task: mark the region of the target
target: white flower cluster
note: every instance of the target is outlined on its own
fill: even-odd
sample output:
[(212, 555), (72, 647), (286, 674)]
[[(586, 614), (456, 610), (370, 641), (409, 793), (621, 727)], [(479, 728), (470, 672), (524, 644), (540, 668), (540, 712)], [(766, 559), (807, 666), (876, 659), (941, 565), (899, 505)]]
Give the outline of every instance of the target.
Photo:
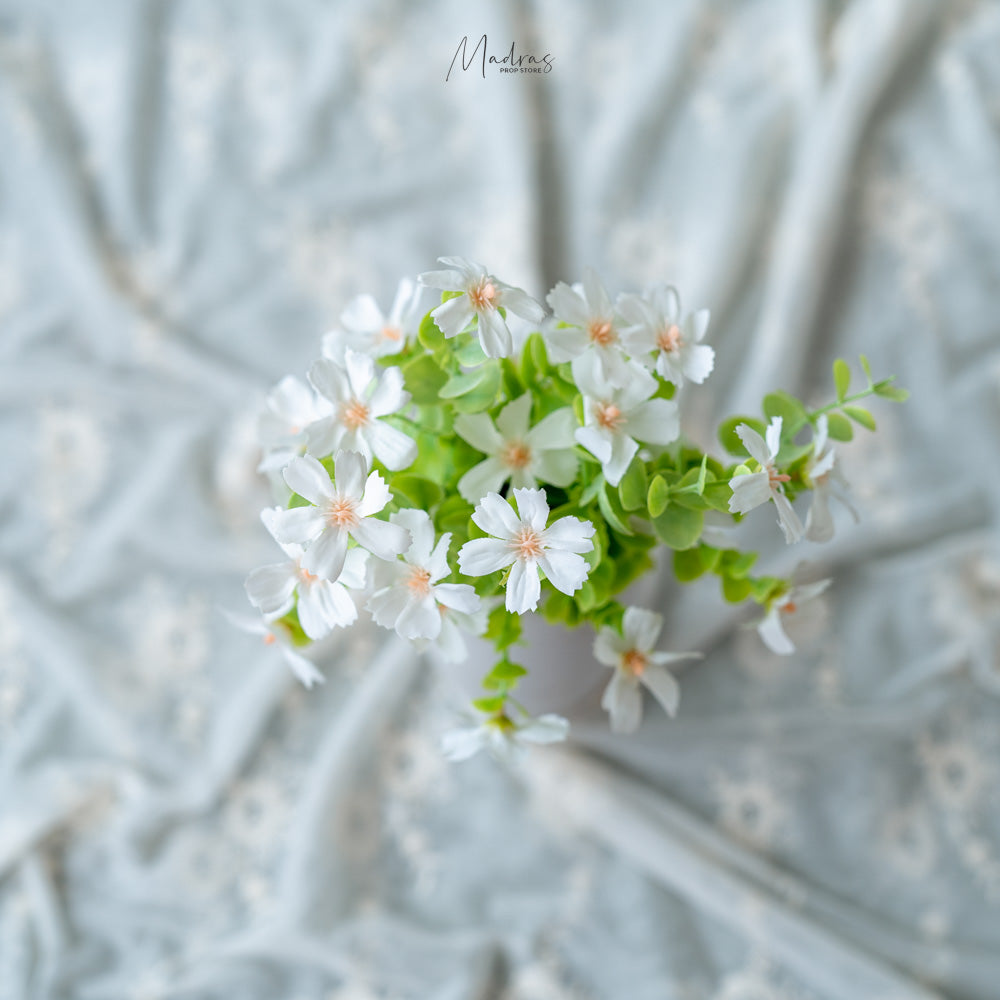
[[(704, 382), (714, 367), (714, 350), (703, 342), (710, 318), (706, 309), (685, 315), (675, 290), (663, 284), (642, 295), (620, 295), (614, 303), (591, 269), (579, 285), (557, 284), (547, 296), (551, 317), (533, 298), (462, 257), (444, 257), (443, 268), (403, 282), (387, 315), (369, 295), (356, 298), (323, 341), (322, 356), (308, 371), (308, 384), (288, 376), (268, 396), (260, 423), (263, 470), (292, 492), (291, 504), (264, 510), (261, 520), (285, 554), (283, 561), (257, 569), (246, 579), (247, 594), (263, 619), (245, 626), (281, 648), (296, 674), (307, 686), (323, 678), (295, 648), (302, 640), (285, 620), (290, 613), (308, 641), (355, 622), (362, 606), (377, 624), (421, 646), (433, 644), (453, 662), (466, 655), (465, 634), (483, 635), (489, 608), (470, 583), (453, 582), (459, 574), (474, 579), (503, 571), (504, 607), (513, 615), (537, 610), (544, 578), (558, 592), (572, 597), (588, 579), (595, 526), (573, 515), (552, 518), (544, 484), (562, 490), (577, 482), (583, 449), (597, 462), (607, 485), (618, 487), (636, 455), (677, 442), (681, 431), (677, 402), (662, 387)], [(424, 286), (446, 293), (430, 315), (445, 340), (472, 332), (487, 360), (511, 356), (516, 338), (507, 319), (513, 314), (540, 330), (551, 362), (569, 365), (583, 408), (539, 406), (530, 385), (491, 416), (486, 411), (456, 413), (453, 434), (483, 457), (461, 476), (456, 486), (482, 536), (469, 538), (452, 557), (452, 532), (438, 534), (430, 512), (393, 501), (391, 473), (404, 473), (418, 458), (416, 413), (402, 368), (378, 362), (417, 346)], [(730, 511), (742, 514), (773, 499), (787, 541), (832, 535), (828, 499), (843, 487), (823, 416), (807, 468), (816, 495), (804, 528), (783, 491), (788, 478), (775, 464), (781, 444), (781, 418), (773, 420), (764, 438), (744, 423), (736, 431), (758, 468), (742, 467), (731, 481)], [(654, 612), (628, 607), (620, 632), (604, 626), (596, 636), (595, 657), (615, 671), (604, 698), (615, 731), (630, 732), (640, 723), (642, 684), (672, 715), (679, 694), (666, 664), (698, 654), (657, 652), (654, 648), (663, 622)], [(565, 735), (565, 721), (549, 715), (535, 720), (515, 710), (496, 714), (479, 727), (448, 739), (448, 753), (460, 759), (482, 746), (504, 753), (521, 740), (547, 742)], [(760, 631), (775, 651), (788, 652), (775, 603)]]

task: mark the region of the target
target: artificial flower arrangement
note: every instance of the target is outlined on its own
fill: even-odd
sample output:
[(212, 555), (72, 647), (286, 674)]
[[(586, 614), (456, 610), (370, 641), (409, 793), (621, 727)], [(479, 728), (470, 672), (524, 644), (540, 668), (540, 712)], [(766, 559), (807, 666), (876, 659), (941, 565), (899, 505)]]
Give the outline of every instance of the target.
[[(245, 588), (262, 617), (244, 625), (278, 647), (307, 687), (323, 678), (302, 648), (357, 620), (362, 607), (376, 623), (454, 663), (467, 655), (464, 635), (484, 636), (495, 646), (495, 663), (482, 665), (483, 696), (475, 700), (476, 724), (444, 736), (445, 752), (459, 760), (484, 747), (504, 756), (523, 743), (564, 739), (569, 724), (552, 713), (534, 719), (514, 696), (526, 668), (516, 660), (523, 615), (539, 611), (549, 622), (571, 627), (589, 622), (596, 630), (593, 655), (613, 671), (602, 701), (616, 732), (632, 732), (641, 722), (641, 684), (673, 715), (680, 692), (668, 665), (700, 654), (657, 650), (663, 618), (653, 610), (622, 605), (621, 593), (652, 568), (654, 548), (672, 549), (673, 572), (680, 582), (714, 573), (728, 602), (753, 601), (763, 609), (757, 630), (775, 653), (794, 652), (781, 617), (822, 590), (828, 581), (798, 587), (785, 578), (752, 575), (756, 554), (728, 547), (706, 528), (706, 518), (738, 521), (755, 508), (772, 504), (787, 543), (832, 537), (831, 497), (850, 504), (834, 444), (852, 439), (852, 423), (874, 431), (874, 418), (857, 403), (866, 396), (906, 399), (890, 378), (875, 381), (863, 356), (864, 388), (850, 393), (851, 371), (842, 359), (834, 364), (835, 399), (816, 410), (780, 390), (763, 398), (763, 418), (735, 415), (722, 423), (718, 437), (730, 460), (708, 455), (683, 438), (676, 395), (689, 384), (701, 385), (713, 370), (715, 352), (705, 342), (709, 312), (683, 313), (677, 291), (666, 285), (612, 299), (590, 269), (580, 285), (557, 284), (547, 296), (551, 316), (522, 289), (503, 283), (478, 263), (446, 256), (440, 269), (403, 282), (388, 316), (366, 295), (351, 302), (308, 374), (308, 384), (288, 376), (270, 393), (260, 423), (263, 469), (282, 487), (284, 504), (263, 510), (262, 521), (286, 554), (284, 561), (252, 571)], [(441, 302), (421, 316), (423, 288), (440, 290)], [(804, 523), (793, 505), (806, 492), (812, 497)]]

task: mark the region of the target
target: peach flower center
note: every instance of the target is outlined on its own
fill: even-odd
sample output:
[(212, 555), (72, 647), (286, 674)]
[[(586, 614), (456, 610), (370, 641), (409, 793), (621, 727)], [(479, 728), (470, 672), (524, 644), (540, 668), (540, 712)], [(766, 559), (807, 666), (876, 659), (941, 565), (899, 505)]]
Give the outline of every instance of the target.
[(349, 429), (354, 430), (367, 424), (369, 417), (369, 412), (368, 407), (360, 400), (355, 398), (343, 407), (341, 417), (342, 421)]
[(612, 343), (616, 340), (616, 335), (610, 322), (606, 320), (595, 320), (590, 323), (588, 331), (591, 342), (599, 346), (606, 346)]
[(357, 524), (358, 520), (355, 511), (355, 501), (347, 497), (336, 497), (329, 501), (326, 512), (326, 520), (331, 526), (342, 529), (347, 529)]
[(471, 301), (475, 309), (478, 311), (497, 308), (498, 290), (490, 279), (485, 279), (470, 290), (468, 294)]
[(681, 329), (675, 324), (670, 324), (665, 329), (661, 330), (657, 338), (657, 345), (661, 351), (672, 352), (678, 349), (681, 343)]
[(500, 458), (507, 467), (514, 469), (523, 469), (531, 462), (531, 453), (530, 449), (526, 444), (516, 441), (512, 441), (507, 444)]
[(542, 541), (538, 533), (529, 527), (522, 527), (514, 537), (513, 544), (518, 557), (522, 559), (537, 558), (543, 551)]
[(627, 651), (622, 658), (622, 667), (625, 672), (635, 677), (641, 676), (647, 665), (647, 655), (634, 648)]
[(622, 423), (624, 418), (622, 412), (618, 406), (613, 403), (598, 403), (595, 408), (595, 416), (598, 424), (603, 428), (610, 430), (616, 430)]
[(383, 327), (379, 334), (380, 339), (384, 341), (397, 342), (402, 339), (402, 334), (400, 328), (396, 326), (388, 325)]
[(426, 596), (430, 591), (430, 574), (425, 568), (413, 566), (405, 582), (407, 587), (413, 592), (415, 596), (422, 597)]

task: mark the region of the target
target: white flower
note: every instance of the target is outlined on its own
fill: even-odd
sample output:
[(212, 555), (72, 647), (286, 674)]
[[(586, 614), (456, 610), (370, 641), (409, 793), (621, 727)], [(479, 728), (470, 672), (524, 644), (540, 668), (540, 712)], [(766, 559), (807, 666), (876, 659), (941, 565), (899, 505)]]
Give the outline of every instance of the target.
[(679, 687), (674, 677), (666, 668), (665, 664), (700, 657), (700, 653), (674, 653), (653, 651), (664, 623), (661, 614), (630, 606), (624, 613), (621, 633), (610, 627), (600, 628), (594, 643), (594, 655), (599, 662), (614, 669), (614, 674), (602, 697), (602, 707), (610, 713), (611, 730), (616, 733), (634, 733), (642, 718), (642, 701), (640, 686), (645, 684), (670, 717), (675, 714), (679, 700)]
[(740, 424), (736, 429), (737, 434), (751, 456), (761, 467), (760, 471), (733, 476), (729, 484), (733, 494), (729, 501), (729, 512), (744, 514), (770, 500), (774, 501), (778, 512), (779, 522), (787, 543), (797, 542), (803, 537), (804, 529), (790, 502), (784, 494), (783, 483), (789, 480), (789, 476), (780, 474), (775, 465), (775, 459), (780, 449), (782, 417), (773, 417), (766, 431), (766, 441), (755, 431), (746, 424)]
[(309, 371), (309, 380), (319, 393), (333, 404), (334, 412), (314, 423), (309, 430), (309, 454), (323, 457), (339, 449), (359, 452), (369, 464), (373, 454), (387, 468), (395, 471), (405, 468), (413, 462), (417, 453), (416, 443), (407, 435), (379, 418), (400, 411), (409, 401), (410, 395), (403, 387), (403, 377), (399, 367), (389, 367), (376, 377), (373, 359), (349, 349), (345, 351), (343, 365), (326, 358), (318, 360)]
[(292, 457), (305, 451), (309, 425), (331, 413), (331, 406), (327, 400), (316, 395), (311, 388), (296, 378), (288, 375), (268, 395), (258, 421), (258, 435), (264, 455), (258, 467), (259, 472), (280, 471)]
[[(295, 543), (284, 543), (282, 547), (289, 559), (284, 562), (257, 568), (250, 573), (244, 586), (252, 604), (259, 609), (268, 621), (284, 616), (297, 604), (298, 619), (306, 635), (313, 640), (321, 639), (336, 627), (345, 627), (357, 620), (357, 608), (347, 589), (361, 589), (365, 586), (368, 552), (361, 548), (349, 549), (343, 569), (336, 581), (322, 579), (302, 567), (303, 548)], [(265, 508), (261, 513), (261, 519), (273, 536), (276, 531), (276, 518), (282, 508)]]
[(806, 465), (806, 480), (813, 485), (813, 498), (805, 523), (805, 535), (810, 541), (825, 542), (830, 540), (834, 533), (834, 523), (828, 504), (832, 495), (848, 508), (856, 522), (860, 518), (849, 499), (847, 482), (840, 471), (835, 450), (829, 441), (827, 416), (823, 414), (818, 418), (813, 444), (813, 451)]
[(475, 448), (489, 457), (471, 469), (459, 480), (458, 489), (464, 499), (475, 505), (487, 492), (497, 492), (508, 479), (514, 487), (536, 488), (539, 479), (558, 487), (568, 487), (577, 476), (578, 460), (572, 452), (576, 420), (571, 409), (567, 407), (551, 413), (529, 429), (532, 394), (528, 392), (506, 405), (499, 414), (495, 423), (486, 413), (458, 414), (454, 424), (456, 433)]
[(438, 638), (442, 628), (442, 606), (469, 615), (479, 610), (480, 600), (473, 588), (466, 584), (444, 584), (436, 582), (450, 573), (447, 559), (451, 533), (443, 534), (435, 546), (434, 527), (429, 515), (424, 510), (404, 509), (392, 515), (390, 521), (408, 531), (412, 540), (401, 561), (380, 564), (375, 570), (376, 590), (366, 605), (376, 623), (388, 629), (395, 629), (400, 636), (409, 640)]
[(551, 359), (556, 362), (565, 362), (592, 353), (597, 360), (601, 377), (617, 385), (625, 385), (630, 375), (623, 353), (620, 329), (620, 319), (594, 269), (586, 268), (582, 285), (571, 286), (563, 282), (558, 283), (547, 296), (547, 302), (558, 320), (567, 325), (550, 327), (546, 337)]
[(260, 637), (266, 646), (274, 646), (279, 649), (282, 656), (295, 675), (305, 687), (310, 688), (316, 683), (323, 683), (325, 679), (311, 661), (293, 648), (289, 629), (280, 622), (269, 622), (259, 619), (232, 613), (224, 610), (223, 615), (235, 626), (246, 633)]
[(463, 545), (459, 553), (459, 567), (468, 576), (483, 576), (511, 565), (506, 587), (506, 610), (519, 614), (536, 609), (540, 595), (539, 569), (557, 590), (570, 596), (581, 587), (589, 572), (588, 564), (579, 553), (591, 551), (594, 525), (572, 516), (560, 518), (546, 528), (549, 511), (544, 490), (519, 489), (513, 490), (518, 510), (496, 493), (488, 493), (475, 509), (471, 519), (484, 531), (494, 537), (470, 540)]
[(830, 584), (830, 578), (814, 583), (793, 587), (769, 602), (766, 616), (755, 626), (763, 642), (775, 653), (781, 655), (790, 655), (795, 651), (795, 647), (785, 631), (782, 618), (796, 613), (806, 604), (824, 592)]
[(373, 471), (365, 481), (367, 466), (363, 457), (356, 452), (339, 451), (334, 459), (335, 475), (332, 481), (326, 469), (312, 456), (296, 457), (283, 472), (288, 487), (307, 500), (310, 505), (276, 511), (273, 518), (274, 534), (279, 543), (308, 543), (300, 564), (306, 571), (327, 580), (337, 580), (345, 566), (349, 537), (381, 559), (392, 560), (410, 546), (410, 535), (403, 527), (372, 517), (389, 503), (391, 495), (380, 475)]
[(660, 398), (651, 398), (657, 389), (657, 381), (638, 364), (628, 364), (628, 377), (620, 388), (602, 376), (590, 359), (583, 357), (573, 365), (574, 378), (584, 397), (584, 425), (575, 432), (576, 440), (601, 462), (604, 475), (610, 485), (617, 487), (639, 447), (638, 442), (665, 445), (675, 441), (680, 431), (677, 405), (672, 401)]
[(419, 326), (421, 289), (412, 279), (404, 278), (400, 283), (388, 315), (384, 315), (374, 298), (367, 294), (359, 295), (350, 302), (340, 317), (342, 328), (333, 330), (325, 335), (323, 342), (323, 356), (336, 361), (342, 360), (346, 349), (352, 349), (373, 357), (379, 357), (400, 353), (415, 336)]
[(464, 331), (473, 318), (477, 318), (477, 332), (484, 353), (491, 358), (510, 356), (513, 349), (512, 335), (503, 317), (498, 310), (501, 306), (506, 310), (534, 323), (540, 323), (544, 316), (543, 308), (523, 290), (503, 283), (490, 274), (483, 266), (460, 257), (442, 257), (438, 260), (449, 269), (423, 273), (418, 280), (424, 285), (444, 291), (462, 292), (462, 294), (444, 302), (433, 310), (431, 315), (446, 338), (452, 338)]
[(504, 714), (488, 718), (480, 725), (446, 733), (442, 739), (442, 751), (449, 760), (464, 761), (484, 749), (501, 762), (514, 762), (522, 756), (526, 748), (524, 744), (549, 744), (565, 740), (569, 730), (569, 722), (557, 714), (546, 714), (536, 718), (525, 716), (517, 721)]
[(628, 325), (622, 331), (622, 338), (631, 355), (647, 367), (653, 367), (659, 375), (679, 387), (686, 380), (700, 384), (708, 377), (714, 366), (714, 349), (701, 343), (708, 328), (709, 312), (703, 309), (682, 318), (678, 292), (667, 284), (655, 286), (646, 296), (623, 296), (619, 301), (619, 310)]

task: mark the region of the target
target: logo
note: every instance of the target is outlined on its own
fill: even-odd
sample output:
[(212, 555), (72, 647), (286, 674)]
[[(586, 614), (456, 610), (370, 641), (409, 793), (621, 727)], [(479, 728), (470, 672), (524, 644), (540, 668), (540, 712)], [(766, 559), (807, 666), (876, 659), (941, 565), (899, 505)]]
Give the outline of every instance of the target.
[(465, 72), (478, 63), (482, 77), (486, 78), (487, 66), (495, 66), (500, 74), (534, 74), (538, 75), (550, 73), (555, 59), (549, 52), (539, 56), (529, 53), (519, 54), (516, 49), (516, 43), (512, 42), (509, 50), (501, 57), (487, 54), (487, 35), (484, 33), (469, 54), (469, 36), (463, 36), (452, 59), (446, 78), (446, 83), (456, 69), (456, 61), (460, 64), (461, 71)]

